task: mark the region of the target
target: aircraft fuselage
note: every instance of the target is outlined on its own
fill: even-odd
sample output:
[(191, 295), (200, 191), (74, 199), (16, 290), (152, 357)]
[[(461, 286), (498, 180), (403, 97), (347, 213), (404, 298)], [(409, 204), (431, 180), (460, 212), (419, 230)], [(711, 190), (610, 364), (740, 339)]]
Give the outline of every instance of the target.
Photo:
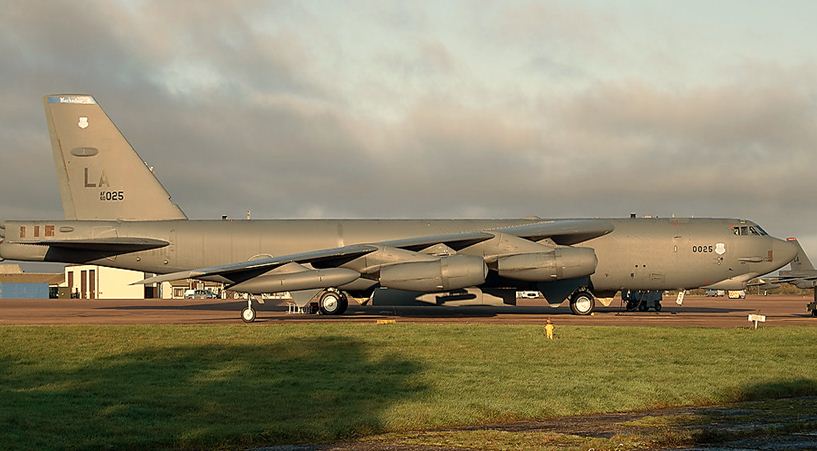
[[(157, 221), (6, 221), (6, 239), (0, 246), (0, 254), (4, 259), (95, 264), (160, 274), (243, 261), (261, 257), (277, 256), (360, 243), (372, 243), (405, 238), (460, 232), (489, 230), (493, 228), (544, 221), (540, 219), (506, 219), (502, 220), (183, 220)], [(791, 257), (787, 242), (765, 235), (735, 235), (732, 227), (754, 223), (737, 219), (671, 218), (629, 218), (625, 219), (603, 219), (616, 227), (612, 233), (576, 245), (594, 249), (598, 260), (596, 271), (590, 278), (594, 291), (678, 289), (717, 285), (724, 288), (740, 287), (748, 279), (773, 271), (785, 265)], [(102, 250), (85, 250), (58, 248), (49, 246), (11, 243), (20, 239), (32, 239), (34, 232), (44, 238), (46, 230), (59, 240), (135, 237), (166, 241), (171, 244), (164, 247), (118, 255)], [(468, 247), (459, 253), (470, 253)], [(521, 287), (527, 284), (512, 282)]]

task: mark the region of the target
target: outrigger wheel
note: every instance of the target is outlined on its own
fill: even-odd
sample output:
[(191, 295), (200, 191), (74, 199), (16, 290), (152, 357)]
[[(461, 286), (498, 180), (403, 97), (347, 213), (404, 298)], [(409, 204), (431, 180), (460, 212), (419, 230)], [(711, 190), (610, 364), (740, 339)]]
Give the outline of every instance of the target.
[(320, 313), (326, 315), (339, 315), (345, 312), (348, 306), (348, 301), (345, 295), (338, 291), (333, 289), (329, 289), (321, 293), (318, 302)]
[(571, 295), (570, 304), (571, 311), (575, 314), (584, 316), (589, 315), (593, 312), (595, 305), (595, 300), (593, 294), (585, 290), (578, 290)]
[(250, 306), (248, 306), (243, 308), (241, 314), (242, 320), (246, 323), (250, 323), (255, 321), (256, 317), (256, 311)]

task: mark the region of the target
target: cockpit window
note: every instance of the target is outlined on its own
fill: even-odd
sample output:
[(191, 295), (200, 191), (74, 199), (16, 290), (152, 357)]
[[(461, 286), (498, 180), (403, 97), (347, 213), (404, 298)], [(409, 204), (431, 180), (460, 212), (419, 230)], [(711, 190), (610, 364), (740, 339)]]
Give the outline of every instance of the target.
[(732, 228), (735, 235), (741, 236), (756, 235), (760, 235), (760, 233), (752, 227), (748, 226), (736, 226)]
[(760, 235), (765, 236), (769, 235), (768, 234), (765, 230), (758, 225), (753, 226), (756, 228)]

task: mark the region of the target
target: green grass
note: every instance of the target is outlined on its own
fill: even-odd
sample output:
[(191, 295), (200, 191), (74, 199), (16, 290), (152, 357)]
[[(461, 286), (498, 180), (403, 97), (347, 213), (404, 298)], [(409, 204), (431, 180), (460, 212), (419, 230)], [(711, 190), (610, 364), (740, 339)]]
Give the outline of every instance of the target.
[(539, 326), (419, 324), (387, 325), (336, 323), (259, 326), (0, 326), (0, 448), (68, 448), (224, 447), (327, 442), (380, 433), (543, 418), (567, 415), (817, 394), (817, 359), (813, 359), (817, 328), (707, 329), (685, 328), (573, 327), (556, 325), (557, 340), (546, 341)]

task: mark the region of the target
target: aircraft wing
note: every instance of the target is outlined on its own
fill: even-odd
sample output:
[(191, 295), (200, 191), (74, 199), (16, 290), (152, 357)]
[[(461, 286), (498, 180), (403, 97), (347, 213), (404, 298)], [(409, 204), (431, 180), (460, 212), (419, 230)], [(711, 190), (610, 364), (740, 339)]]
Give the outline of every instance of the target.
[(275, 257), (258, 259), (161, 275), (145, 279), (137, 283), (146, 284), (185, 279), (219, 278), (234, 283), (243, 282), (290, 263), (311, 264), (317, 268), (326, 268), (337, 267), (365, 255), (387, 248), (394, 248), (408, 251), (403, 257), (409, 262), (416, 252), (438, 244), (443, 244), (455, 250), (459, 250), (494, 238), (498, 232), (509, 234), (534, 241), (550, 238), (557, 244), (568, 245), (583, 242), (612, 232), (614, 227), (611, 223), (601, 220), (568, 220), (531, 223), (482, 231), (444, 234), (393, 240), (370, 244), (360, 244)]
[(98, 251), (103, 251), (119, 253), (126, 253), (161, 248), (169, 245), (168, 241), (146, 238), (124, 237), (111, 237), (107, 238), (76, 239), (66, 240), (58, 240), (54, 239), (42, 240), (23, 240), (13, 241), (14, 244), (21, 244), (38, 245), (55, 247), (75, 250)]
[(142, 284), (159, 283), (169, 281), (194, 278), (223, 277), (233, 281), (238, 280), (244, 280), (290, 263), (315, 263), (332, 260), (336, 261), (351, 260), (375, 251), (379, 248), (371, 245), (351, 245), (342, 247), (307, 252), (276, 257), (256, 259), (248, 261), (172, 273), (148, 278), (135, 283)]
[(507, 227), (497, 229), (497, 231), (511, 234), (516, 236), (534, 241), (538, 241), (549, 238), (557, 244), (562, 245), (571, 245), (594, 239), (612, 232), (615, 228), (613, 224), (607, 221), (601, 220), (561, 220), (559, 221), (547, 221)]

